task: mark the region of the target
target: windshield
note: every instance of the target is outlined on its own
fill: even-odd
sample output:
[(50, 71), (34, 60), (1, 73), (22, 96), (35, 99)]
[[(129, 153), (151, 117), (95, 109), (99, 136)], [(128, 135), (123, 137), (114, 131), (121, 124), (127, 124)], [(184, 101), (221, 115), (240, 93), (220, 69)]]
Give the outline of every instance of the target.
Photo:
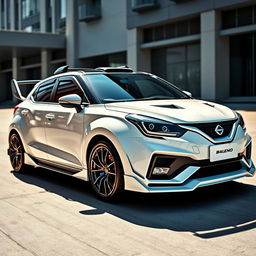
[(146, 74), (125, 74), (91, 74), (86, 76), (90, 83), (91, 88), (96, 95), (102, 103), (129, 101), (145, 100), (164, 99), (178, 99), (191, 98), (184, 93), (167, 82), (154, 76)]

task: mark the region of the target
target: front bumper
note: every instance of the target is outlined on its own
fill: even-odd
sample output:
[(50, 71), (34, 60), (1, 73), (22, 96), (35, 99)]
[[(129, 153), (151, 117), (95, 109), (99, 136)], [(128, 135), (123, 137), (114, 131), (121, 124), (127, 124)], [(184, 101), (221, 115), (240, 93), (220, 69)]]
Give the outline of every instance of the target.
[(178, 175), (174, 178), (169, 180), (142, 180), (135, 176), (125, 176), (125, 182), (131, 186), (130, 190), (141, 192), (152, 192), (156, 193), (173, 192), (185, 192), (192, 191), (199, 187), (202, 187), (230, 181), (240, 178), (245, 177), (250, 177), (254, 176), (255, 172), (255, 167), (253, 163), (250, 163), (250, 168), (245, 158), (240, 160), (242, 168), (238, 170), (232, 171), (226, 173), (218, 174), (210, 176), (193, 178), (193, 175), (200, 171), (201, 167), (197, 166), (190, 166), (185, 169), (182, 173)]
[[(238, 147), (238, 157), (234, 159), (226, 159), (228, 160), (210, 163), (209, 158), (209, 149), (213, 144), (198, 134), (189, 132), (181, 138), (175, 139), (167, 139), (161, 140), (136, 138), (135, 140), (131, 139), (126, 144), (126, 154), (130, 163), (130, 171), (125, 173), (125, 189), (140, 192), (175, 192), (192, 191), (199, 187), (207, 186), (233, 180), (244, 177), (252, 177), (255, 173), (255, 167), (251, 159), (251, 150), (247, 150), (251, 147), (251, 138), (243, 129), (238, 129), (233, 139), (232, 143), (236, 143)], [(152, 160), (156, 155), (177, 158), (186, 158), (184, 166), (163, 178), (150, 175), (150, 170), (152, 173)]]

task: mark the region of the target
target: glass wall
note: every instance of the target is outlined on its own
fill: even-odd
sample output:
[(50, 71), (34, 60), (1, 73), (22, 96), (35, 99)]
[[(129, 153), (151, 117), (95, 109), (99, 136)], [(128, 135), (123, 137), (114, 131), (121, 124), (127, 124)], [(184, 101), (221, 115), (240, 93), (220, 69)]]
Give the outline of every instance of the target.
[(82, 64), (82, 66), (90, 68), (104, 67), (112, 67), (125, 66), (127, 62), (126, 53), (127, 52), (120, 52), (118, 53), (110, 54), (93, 57), (85, 58), (80, 60)]
[(28, 32), (37, 31), (41, 30), (40, 29), (40, 18), (39, 5), (39, 1), (37, 0), (22, 0), (22, 29)]
[(169, 39), (197, 34), (200, 34), (200, 17), (195, 17), (193, 18), (188, 20), (176, 22), (168, 23), (169, 24), (155, 26), (148, 28), (143, 29), (143, 42), (146, 43), (154, 41)]
[(37, 14), (39, 13), (39, 1), (37, 0), (22, 0), (22, 19), (24, 19)]
[(185, 45), (173, 47), (161, 48), (152, 50), (151, 58), (152, 68), (152, 73), (157, 75), (166, 79), (183, 90), (186, 90), (192, 93), (194, 97), (200, 97), (200, 44), (192, 44), (188, 45)]
[(56, 28), (59, 33), (63, 33), (65, 32), (66, 22), (66, 10), (67, 12), (66, 8), (67, 4), (66, 0), (58, 0), (56, 7), (57, 7), (57, 28)]
[(256, 33), (250, 33), (246, 34), (240, 35), (230, 37), (230, 96), (256, 96)]

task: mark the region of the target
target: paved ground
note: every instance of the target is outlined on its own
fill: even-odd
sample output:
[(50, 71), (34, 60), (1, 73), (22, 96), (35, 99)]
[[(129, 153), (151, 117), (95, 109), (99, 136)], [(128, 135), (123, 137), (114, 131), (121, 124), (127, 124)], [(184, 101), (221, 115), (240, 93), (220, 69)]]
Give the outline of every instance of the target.
[[(135, 193), (127, 193), (126, 198), (122, 203), (115, 205), (108, 204), (95, 199), (88, 185), (84, 182), (39, 169), (27, 174), (19, 174), (13, 173), (6, 154), (7, 144), (7, 126), (12, 114), (10, 110), (0, 109), (0, 255), (6, 256), (11, 255), (69, 255), (201, 255), (256, 255), (256, 177), (252, 179), (247, 178), (234, 182), (201, 189), (191, 193), (155, 195), (143, 195)], [(242, 110), (247, 124), (256, 144), (256, 112)]]

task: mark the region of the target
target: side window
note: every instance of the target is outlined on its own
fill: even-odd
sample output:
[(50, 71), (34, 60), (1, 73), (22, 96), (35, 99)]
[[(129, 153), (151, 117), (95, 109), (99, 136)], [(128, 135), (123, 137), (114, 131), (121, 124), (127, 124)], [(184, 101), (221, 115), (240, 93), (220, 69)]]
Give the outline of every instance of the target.
[(52, 92), (55, 82), (55, 80), (50, 80), (40, 85), (33, 94), (32, 96), (34, 100), (34, 101), (39, 102), (52, 102), (51, 100), (51, 96)]
[(70, 78), (66, 79), (60, 80), (55, 94), (54, 101), (54, 102), (58, 102), (59, 98), (63, 96), (65, 96), (69, 94), (75, 94), (79, 95), (82, 99), (82, 101), (85, 101), (85, 97), (83, 92), (77, 84)]

